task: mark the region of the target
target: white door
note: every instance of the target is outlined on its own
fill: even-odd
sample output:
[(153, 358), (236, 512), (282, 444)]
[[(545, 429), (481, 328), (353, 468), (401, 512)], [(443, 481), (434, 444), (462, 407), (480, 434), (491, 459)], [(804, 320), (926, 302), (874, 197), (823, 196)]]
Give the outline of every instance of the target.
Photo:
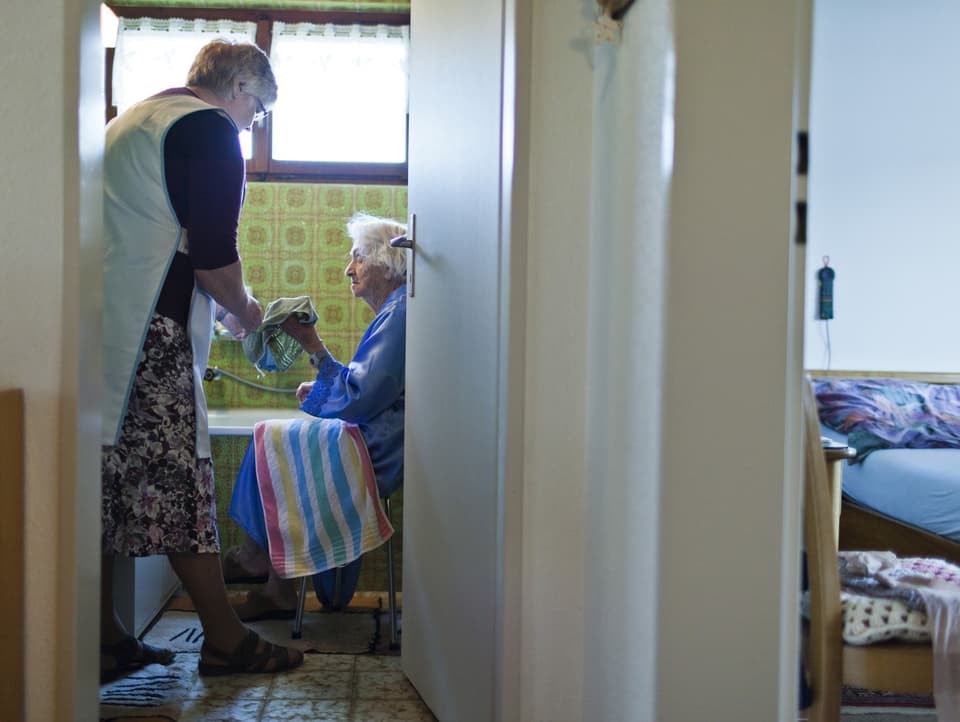
[(404, 518), (402, 663), (405, 673), (440, 720), (462, 722), (494, 720), (499, 703), (495, 672), (498, 643), (500, 544), (498, 540), (500, 466), (498, 444), (504, 371), (497, 360), (505, 353), (505, 310), (500, 300), (501, 264), (509, 249), (501, 233), (501, 78), (504, 14), (501, 0), (416, 0), (411, 16), (409, 211), (415, 215), (415, 265), (408, 301)]

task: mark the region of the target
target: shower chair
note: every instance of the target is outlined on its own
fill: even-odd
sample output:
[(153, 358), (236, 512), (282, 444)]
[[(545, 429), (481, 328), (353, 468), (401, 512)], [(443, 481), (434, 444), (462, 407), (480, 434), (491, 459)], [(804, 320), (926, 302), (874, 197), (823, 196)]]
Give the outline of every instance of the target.
[[(396, 650), (400, 648), (397, 620), (397, 606), (394, 567), (394, 533), (384, 544), (387, 557), (387, 582), (388, 610), (390, 622), (390, 637), (389, 646), (390, 650)], [(308, 592), (307, 583), (313, 576), (305, 576), (300, 578), (297, 606), (291, 635), (293, 639), (300, 639), (302, 635), (302, 624), (306, 598)], [(333, 598), (336, 604), (340, 603), (343, 567), (336, 567), (336, 572)], [(392, 523), (392, 511), (389, 497), (381, 497), (387, 519)]]

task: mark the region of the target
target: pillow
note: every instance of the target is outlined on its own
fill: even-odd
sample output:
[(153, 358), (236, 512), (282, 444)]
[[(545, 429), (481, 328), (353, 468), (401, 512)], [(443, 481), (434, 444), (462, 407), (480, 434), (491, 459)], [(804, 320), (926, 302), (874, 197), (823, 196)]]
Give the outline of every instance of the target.
[(893, 599), (883, 599), (841, 592), (841, 598), (843, 625), (842, 637), (845, 642), (852, 645), (865, 645), (896, 639), (911, 641), (929, 641), (931, 636), (926, 612), (908, 608), (903, 602)]

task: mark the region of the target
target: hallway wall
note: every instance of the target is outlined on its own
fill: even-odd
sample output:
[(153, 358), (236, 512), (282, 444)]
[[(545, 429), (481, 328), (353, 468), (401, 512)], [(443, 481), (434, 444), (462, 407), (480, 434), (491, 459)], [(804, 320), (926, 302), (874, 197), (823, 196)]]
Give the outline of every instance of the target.
[[(954, 29), (960, 25), (960, 6), (952, 0), (928, 0), (919, 4), (894, 0), (846, 0), (842, 2), (818, 2), (815, 7), (810, 130), (809, 220), (806, 304), (806, 367), (832, 369), (955, 372), (960, 368), (960, 335), (956, 331), (956, 269), (960, 263), (960, 182), (960, 142), (956, 131), (960, 116), (960, 97), (955, 72), (960, 60)], [(825, 255), (834, 269), (834, 321), (816, 321), (816, 274)]]
[[(25, 600), (25, 695), (27, 720), (95, 719), (96, 715), (96, 626), (88, 621), (97, 618), (98, 541), (88, 530), (99, 528), (99, 293), (100, 170), (103, 118), (102, 67), (97, 4), (91, 0), (27, 0), (4, 4), (6, 41), (0, 49), (0, 121), (4, 130), (0, 137), (4, 171), (0, 184), (0, 237), (6, 258), (0, 266), (0, 333), (7, 343), (0, 370), (0, 387), (23, 387), (26, 401)], [(91, 282), (81, 291), (80, 278), (93, 273)], [(81, 80), (80, 68), (93, 70)]]

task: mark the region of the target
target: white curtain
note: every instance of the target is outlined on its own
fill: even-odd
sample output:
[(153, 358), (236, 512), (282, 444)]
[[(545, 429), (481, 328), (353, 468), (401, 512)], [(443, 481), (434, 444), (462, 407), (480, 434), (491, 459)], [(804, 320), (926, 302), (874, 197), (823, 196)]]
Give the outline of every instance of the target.
[(273, 112), (273, 157), (280, 160), (399, 163), (406, 161), (406, 131), (409, 31), (407, 26), (366, 25), (292, 24), (274, 23), (271, 60), (279, 87), (279, 97)]
[(113, 72), (113, 102), (120, 114), (134, 103), (168, 88), (184, 85), (189, 68), (196, 54), (203, 45), (216, 38), (229, 38), (254, 42), (256, 31), (255, 23), (223, 20), (201, 20), (138, 18), (122, 18), (119, 25)]

